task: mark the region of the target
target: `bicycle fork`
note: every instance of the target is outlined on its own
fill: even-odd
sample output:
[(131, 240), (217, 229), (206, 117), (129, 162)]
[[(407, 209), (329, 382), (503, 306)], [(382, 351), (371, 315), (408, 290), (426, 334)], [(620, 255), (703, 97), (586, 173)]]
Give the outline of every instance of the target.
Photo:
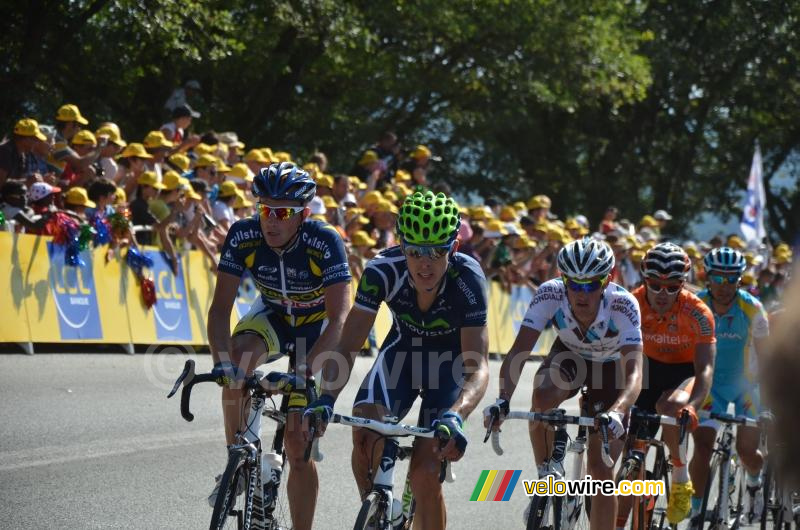
[[(384, 520), (375, 520), (375, 527), (381, 529), (392, 529), (392, 512), (394, 500), (393, 490), (395, 466), (399, 451), (399, 442), (390, 436), (384, 439), (383, 450), (378, 468), (373, 481), (372, 490), (380, 493), (379, 512), (383, 514)], [(410, 490), (410, 481), (407, 480), (403, 495), (404, 503), (403, 510), (404, 518), (410, 517), (413, 501)], [(408, 505), (406, 509), (406, 499)]]

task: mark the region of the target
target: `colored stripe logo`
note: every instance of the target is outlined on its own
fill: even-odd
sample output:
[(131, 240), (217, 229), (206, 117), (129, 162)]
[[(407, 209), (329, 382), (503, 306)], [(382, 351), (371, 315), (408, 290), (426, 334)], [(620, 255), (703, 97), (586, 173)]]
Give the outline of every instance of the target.
[(521, 470), (483, 470), (473, 491), (470, 501), (508, 501), (516, 486), (521, 474)]

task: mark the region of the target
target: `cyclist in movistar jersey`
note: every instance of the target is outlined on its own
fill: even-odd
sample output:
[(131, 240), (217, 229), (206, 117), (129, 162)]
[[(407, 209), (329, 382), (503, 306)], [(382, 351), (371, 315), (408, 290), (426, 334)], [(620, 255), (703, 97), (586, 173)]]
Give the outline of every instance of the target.
[[(282, 163), (263, 168), (253, 181), (253, 193), (258, 199), (256, 216), (236, 221), (231, 227), (222, 250), (214, 296), (208, 315), (208, 336), (216, 373), (236, 379), (250, 373), (260, 364), (272, 361), (284, 354), (289, 354), (291, 367), (304, 375), (320, 352), (330, 350), (338, 343), (344, 318), (351, 305), (350, 286), (351, 279), (343, 241), (335, 229), (324, 223), (307, 219), (310, 213), (307, 204), (315, 196), (316, 185), (307, 172), (289, 163)], [(311, 529), (318, 488), (317, 474), (313, 462), (304, 462), (304, 443), (300, 414), (289, 412), (285, 435), (285, 449), (289, 462), (288, 495), (294, 529)], [(244, 389), (225, 386), (222, 391), (223, 411), (227, 444), (233, 443), (235, 433), (243, 428), (247, 415), (243, 410)], [(230, 316), (244, 270), (249, 271), (261, 295), (230, 334)], [(213, 507), (218, 485), (208, 500)]]
[[(714, 320), (711, 312), (702, 300), (684, 288), (691, 265), (688, 255), (682, 248), (672, 243), (659, 243), (648, 251), (641, 263), (641, 268), (644, 284), (633, 291), (641, 310), (641, 324), (645, 355), (642, 390), (636, 402), (638, 408), (647, 412), (679, 417), (684, 410), (688, 412), (690, 418), (689, 431), (696, 429), (698, 422), (696, 411), (703, 403), (710, 390), (714, 366), (715, 345)], [(686, 518), (690, 510), (690, 499), (693, 492), (686, 462), (681, 462), (679, 456), (679, 429), (674, 426), (662, 426), (662, 437), (669, 450), (672, 463), (672, 477), (667, 514), (669, 521), (674, 525)], [(631, 504), (630, 498), (624, 496), (620, 501), (620, 511), (617, 521), (617, 529), (625, 526)]]
[[(316, 414), (324, 424), (330, 417), (335, 399), (349, 378), (354, 361), (372, 326), (380, 304), (385, 301), (393, 316), (393, 324), (376, 360), (357, 393), (353, 415), (381, 420), (386, 414), (403, 419), (418, 396), (422, 398), (418, 425), (425, 427), (446, 427), (453, 437), (441, 450), (436, 439), (417, 439), (410, 467), (411, 487), (416, 499), (415, 525), (428, 529), (445, 528), (446, 516), (441, 484), (438, 480), (440, 459), (459, 460), (468, 445), (461, 424), (484, 396), (489, 374), (487, 355), (488, 351), (486, 281), (479, 264), (472, 258), (458, 252), (459, 207), (452, 199), (428, 191), (407, 197), (397, 219), (397, 232), (402, 244), (386, 249), (368, 262), (360, 281), (354, 306), (347, 318), (337, 352), (344, 357), (330, 359), (324, 366), (322, 392), (319, 401), (309, 406), (307, 414)], [(371, 486), (369, 479), (369, 464), (379, 465), (383, 445), (378, 435), (366, 429), (356, 429), (353, 433), (353, 471), (362, 498), (366, 496)]]
[[(730, 403), (734, 405), (736, 415), (742, 415), (755, 420), (760, 412), (759, 391), (756, 376), (758, 356), (765, 351), (769, 328), (767, 313), (760, 302), (746, 291), (739, 289), (741, 277), (746, 267), (746, 260), (740, 251), (727, 247), (710, 250), (703, 260), (708, 288), (697, 294), (710, 308), (714, 317), (717, 342), (717, 351), (711, 391), (703, 406), (704, 410), (717, 413), (726, 413)], [(736, 451), (746, 472), (746, 485), (752, 510), (748, 508), (745, 513), (759, 514), (762, 496), (758, 490), (761, 484), (760, 475), (763, 463), (763, 457), (759, 450), (759, 430), (753, 427), (739, 426), (736, 436)], [(691, 467), (696, 495), (702, 495), (708, 478), (710, 460), (718, 424), (712, 420), (703, 420), (695, 434), (695, 447)], [(702, 497), (693, 496), (692, 501), (692, 513), (698, 512), (702, 503)]]
[[(561, 277), (543, 283), (535, 293), (515, 341), (503, 362), (500, 372), (500, 396), (495, 404), (501, 411), (500, 421), (492, 427), (498, 429), (521, 375), (521, 369), (546, 325), (552, 322), (558, 337), (535, 375), (532, 410), (538, 413), (554, 408), (577, 394), (583, 385), (587, 386), (586, 400), (582, 405), (592, 414), (606, 413), (610, 421), (609, 432), (616, 440), (611, 445), (611, 456), (615, 461), (621, 450), (627, 414), (640, 392), (642, 364), (642, 341), (639, 305), (636, 299), (622, 287), (609, 281), (609, 276), (614, 266), (614, 252), (605, 242), (587, 238), (572, 242), (559, 251), (557, 262)], [(592, 529), (613, 528), (617, 509), (616, 497), (598, 496), (593, 499), (590, 519)], [(540, 475), (546, 470), (552, 439), (546, 425), (536, 422), (531, 424), (530, 433), (535, 459)], [(588, 473), (596, 480), (613, 480), (613, 469), (606, 466), (602, 459), (600, 434), (595, 432), (589, 436)], [(486, 428), (488, 427), (490, 406), (484, 411)]]

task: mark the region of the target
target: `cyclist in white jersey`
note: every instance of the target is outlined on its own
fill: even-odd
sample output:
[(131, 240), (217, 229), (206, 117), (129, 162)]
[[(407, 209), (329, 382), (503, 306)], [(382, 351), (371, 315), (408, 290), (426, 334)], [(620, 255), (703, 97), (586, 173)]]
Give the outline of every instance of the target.
[[(532, 411), (540, 412), (555, 408), (578, 393), (582, 386), (588, 387), (583, 407), (587, 414), (606, 413), (610, 421), (609, 432), (615, 439), (611, 445), (611, 457), (616, 460), (622, 449), (621, 437), (625, 434), (628, 412), (638, 396), (641, 388), (642, 362), (642, 341), (639, 306), (635, 297), (619, 285), (609, 282), (609, 275), (614, 266), (613, 250), (605, 243), (587, 238), (570, 243), (559, 252), (557, 261), (562, 277), (544, 283), (537, 290), (523, 321), (515, 341), (505, 358), (500, 371), (500, 396), (495, 404), (504, 412), (509, 411), (509, 402), (518, 383), (524, 363), (545, 327), (551, 323), (558, 335), (549, 353), (535, 374)], [(616, 517), (617, 501), (615, 497), (596, 496), (592, 501), (591, 524), (592, 529), (613, 528)], [(536, 463), (540, 470), (546, 469), (553, 438), (546, 426), (537, 422), (530, 425), (530, 434)], [(589, 437), (588, 472), (596, 480), (613, 480), (613, 468), (608, 468), (602, 461), (599, 432), (593, 432)], [(485, 423), (488, 428), (489, 407), (485, 411)]]

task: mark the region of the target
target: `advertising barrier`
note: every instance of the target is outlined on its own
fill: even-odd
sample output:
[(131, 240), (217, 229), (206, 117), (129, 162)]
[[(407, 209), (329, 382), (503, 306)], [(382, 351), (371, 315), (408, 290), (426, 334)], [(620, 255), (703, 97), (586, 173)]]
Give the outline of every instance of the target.
[[(132, 353), (135, 345), (206, 345), (207, 316), (213, 295), (215, 276), (210, 260), (198, 251), (184, 252), (178, 266), (178, 275), (173, 273), (164, 255), (157, 248), (143, 247), (144, 254), (153, 260), (153, 268), (145, 270), (155, 284), (157, 302), (152, 308), (147, 308), (143, 302), (137, 278), (124, 261), (125, 249), (118, 255), (109, 256), (105, 246), (83, 251), (80, 265), (75, 268), (64, 264), (64, 248), (45, 237), (0, 232), (0, 303), (4, 309), (0, 324), (0, 343), (21, 343), (31, 354), (37, 343), (79, 343), (120, 344)], [(489, 294), (489, 352), (504, 353), (511, 347), (523, 316), (532, 298), (532, 292), (526, 287), (516, 286), (507, 294), (496, 282), (491, 282)], [(230, 320), (232, 328), (259, 295), (251, 277), (244, 275)], [(389, 331), (392, 316), (384, 304), (378, 314), (375, 326), (379, 345)], [(552, 332), (544, 332), (534, 353), (545, 354), (553, 340)]]

